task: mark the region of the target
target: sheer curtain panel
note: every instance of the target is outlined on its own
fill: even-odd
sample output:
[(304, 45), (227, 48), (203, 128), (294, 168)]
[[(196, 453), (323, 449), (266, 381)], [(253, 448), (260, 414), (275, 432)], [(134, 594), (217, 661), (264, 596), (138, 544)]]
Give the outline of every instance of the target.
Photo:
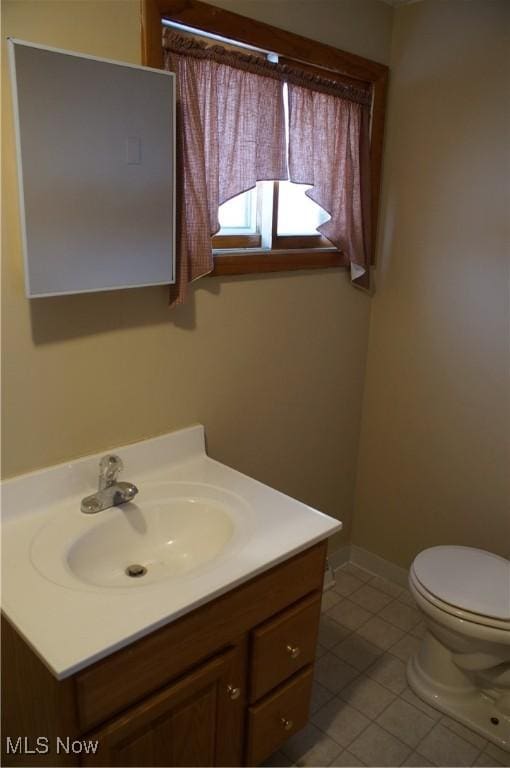
[(369, 110), (366, 104), (344, 99), (338, 96), (289, 83), (288, 89), (289, 107), (289, 178), (293, 182), (313, 185), (306, 194), (330, 214), (330, 219), (317, 229), (346, 255), (351, 266), (351, 277), (359, 286), (368, 287), (370, 256)]
[(255, 186), (256, 181), (287, 178), (284, 106), (281, 82), (277, 79), (231, 64), (231, 54), (215, 47), (206, 47), (166, 28), (163, 39), (166, 68), (177, 73), (178, 199), (177, 283), (171, 290), (171, 303), (183, 303), (188, 283), (213, 270), (211, 236), (219, 230), (218, 207), (231, 198)]

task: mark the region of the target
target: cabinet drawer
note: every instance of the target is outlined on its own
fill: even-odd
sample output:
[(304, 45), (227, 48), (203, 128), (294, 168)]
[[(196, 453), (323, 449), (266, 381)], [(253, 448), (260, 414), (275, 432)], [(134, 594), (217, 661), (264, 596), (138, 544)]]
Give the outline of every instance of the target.
[(276, 750), (292, 735), (304, 726), (308, 719), (309, 708), (314, 668), (310, 666), (298, 674), (287, 683), (268, 696), (259, 704), (249, 707), (248, 714), (248, 732), (246, 762), (248, 766), (256, 766)]
[(252, 632), (252, 660), (250, 676), (250, 703), (255, 701), (302, 668), (314, 661), (320, 615), (321, 593), (315, 592), (257, 628)]

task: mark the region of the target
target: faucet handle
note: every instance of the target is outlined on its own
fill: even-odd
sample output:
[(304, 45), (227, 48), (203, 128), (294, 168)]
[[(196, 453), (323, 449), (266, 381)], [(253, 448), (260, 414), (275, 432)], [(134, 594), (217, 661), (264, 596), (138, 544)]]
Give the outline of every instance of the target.
[(99, 468), (99, 491), (114, 484), (118, 475), (123, 468), (123, 463), (119, 456), (112, 454), (108, 454), (101, 458)]

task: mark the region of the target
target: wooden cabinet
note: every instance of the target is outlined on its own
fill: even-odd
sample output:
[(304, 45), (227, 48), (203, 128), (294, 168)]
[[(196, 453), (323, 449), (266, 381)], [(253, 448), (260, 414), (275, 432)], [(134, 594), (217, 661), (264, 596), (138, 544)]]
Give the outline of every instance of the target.
[(242, 725), (243, 706), (240, 697), (232, 697), (230, 693), (233, 689), (231, 679), (235, 650), (230, 650), (199, 666), (195, 670), (133, 708), (110, 724), (90, 735), (90, 739), (99, 741), (99, 750), (94, 756), (89, 755), (82, 763), (86, 766), (198, 766), (231, 765), (233, 757), (228, 740), (228, 732)]
[(313, 679), (312, 667), (308, 666), (286, 684), (281, 686), (259, 703), (249, 708), (248, 715), (248, 732), (246, 761), (248, 765), (257, 765), (276, 750), (291, 735), (302, 728), (307, 723), (312, 683)]
[(321, 600), (321, 593), (314, 593), (310, 596), (300, 601), (287, 610), (255, 629), (252, 634), (252, 662), (250, 666), (250, 702), (256, 701), (280, 683), (307, 665), (313, 663), (317, 640)]
[[(326, 543), (320, 543), (162, 628), (64, 680), (57, 681), (6, 620), (3, 624), (3, 742), (23, 736), (48, 735), (49, 751), (45, 754), (3, 754), (3, 765), (164, 766), (257, 765), (307, 722), (320, 609)], [(57, 737), (78, 741), (99, 741), (97, 753), (56, 751)]]

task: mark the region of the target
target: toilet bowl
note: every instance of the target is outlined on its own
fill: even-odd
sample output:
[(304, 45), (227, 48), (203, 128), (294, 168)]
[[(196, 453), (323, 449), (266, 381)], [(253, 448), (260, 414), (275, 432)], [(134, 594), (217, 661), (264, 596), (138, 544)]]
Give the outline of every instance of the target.
[(411, 566), (409, 578), (410, 589), (424, 618), (427, 630), (420, 647), (408, 662), (407, 674), (410, 686), (419, 697), (476, 731), (499, 746), (510, 751), (510, 561), (480, 549), (458, 546), (437, 546), (421, 552)]

